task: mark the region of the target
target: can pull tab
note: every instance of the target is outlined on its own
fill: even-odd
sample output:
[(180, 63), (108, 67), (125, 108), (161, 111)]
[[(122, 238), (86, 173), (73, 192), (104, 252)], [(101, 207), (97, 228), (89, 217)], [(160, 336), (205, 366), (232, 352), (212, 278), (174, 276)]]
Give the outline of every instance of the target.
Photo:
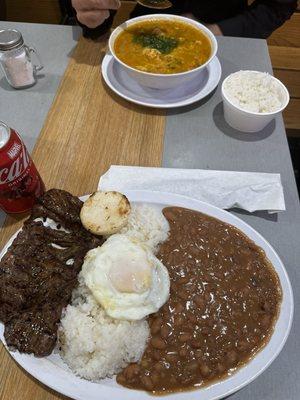
[(43, 64), (39, 55), (34, 47), (31, 47), (26, 45), (26, 48), (30, 54), (34, 54), (35, 58), (37, 59), (38, 63), (37, 65), (33, 63), (34, 71), (36, 72), (42, 70), (44, 68)]

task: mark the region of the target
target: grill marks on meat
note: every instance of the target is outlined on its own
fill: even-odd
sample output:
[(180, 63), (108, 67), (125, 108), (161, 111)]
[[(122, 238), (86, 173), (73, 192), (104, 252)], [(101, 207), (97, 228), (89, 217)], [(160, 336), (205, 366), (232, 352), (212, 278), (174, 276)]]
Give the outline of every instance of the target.
[(57, 337), (57, 321), (59, 321), (63, 306), (60, 304), (55, 304), (52, 306), (47, 304), (41, 308), (37, 307), (21, 313), (6, 324), (5, 329), (5, 339), (9, 346), (12, 346), (22, 352), (33, 353), (38, 356), (45, 356), (50, 354), (55, 346)]
[(76, 223), (81, 225), (80, 216), (80, 211), (82, 206), (82, 202), (76, 197), (67, 192), (62, 190), (52, 189), (45, 193), (43, 197), (40, 200), (41, 205), (45, 207), (48, 211), (53, 213), (65, 223)]
[[(69, 303), (72, 291), (77, 286), (77, 276), (81, 268), (85, 254), (89, 250), (102, 244), (104, 239), (92, 235), (82, 227), (79, 216), (82, 203), (79, 199), (62, 190), (52, 189), (47, 192), (33, 208), (31, 217), (26, 221), (23, 228), (0, 262), (0, 318), (5, 324), (5, 330), (4, 335), (7, 343), (10, 347), (26, 353), (33, 353), (37, 356), (45, 356), (50, 354), (55, 346), (57, 335), (57, 328), (63, 308)], [(50, 218), (67, 230), (54, 229), (44, 226), (42, 221), (34, 221), (38, 218)]]

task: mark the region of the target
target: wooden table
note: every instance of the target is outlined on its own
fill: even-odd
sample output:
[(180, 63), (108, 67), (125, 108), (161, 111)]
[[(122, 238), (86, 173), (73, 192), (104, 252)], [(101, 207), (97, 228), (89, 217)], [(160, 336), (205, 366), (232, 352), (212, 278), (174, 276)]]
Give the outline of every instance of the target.
[[(165, 120), (163, 112), (149, 110), (132, 105), (114, 96), (105, 88), (99, 72), (99, 59), (104, 55), (106, 47), (106, 40), (95, 42), (85, 39), (81, 39), (72, 57), (44, 126), (32, 153), (33, 158), (42, 177), (47, 187), (63, 188), (76, 195), (93, 192), (97, 187), (99, 176), (108, 169), (111, 164), (119, 164), (149, 166), (161, 166), (163, 140)], [(39, 384), (16, 364), (1, 343), (0, 358), (0, 400), (43, 400), (64, 398)], [(0, 249), (22, 223), (22, 219), (18, 220), (9, 217), (1, 231)]]
[[(174, 110), (166, 116), (164, 112), (142, 108), (119, 99), (104, 86), (99, 71), (99, 61), (105, 51), (106, 41), (93, 42), (81, 39), (71, 59), (32, 154), (36, 164), (48, 188), (52, 187), (63, 188), (78, 196), (96, 190), (99, 177), (111, 164), (178, 167), (258, 171), (265, 172), (281, 172), (284, 185), (288, 211), (275, 217), (264, 214), (248, 215), (242, 212), (238, 215), (260, 231), (278, 251), (286, 266), (293, 282), (300, 282), (299, 269), (296, 262), (300, 260), (300, 218), (299, 205), (281, 116), (263, 133), (247, 137), (231, 129), (224, 123), (219, 90), (202, 103), (184, 110)], [(232, 396), (232, 399), (252, 400), (256, 398), (260, 400), (297, 400), (300, 389), (300, 381), (296, 376), (299, 372), (299, 357), (296, 350), (299, 325), (298, 317), (288, 345), (271, 368), (252, 384), (242, 391)], [(43, 386), (21, 369), (1, 345), (0, 354), (0, 400), (51, 400), (65, 398)], [(269, 60), (264, 42), (225, 38), (220, 41), (220, 55), (224, 76), (238, 68), (257, 67), (249, 54), (260, 52), (261, 68), (270, 68)], [(1, 231), (0, 248), (22, 223), (9, 217)], [(296, 292), (296, 302), (300, 303), (300, 295)], [(0, 89), (0, 100), (5, 91)], [(277, 379), (285, 374), (285, 380)]]

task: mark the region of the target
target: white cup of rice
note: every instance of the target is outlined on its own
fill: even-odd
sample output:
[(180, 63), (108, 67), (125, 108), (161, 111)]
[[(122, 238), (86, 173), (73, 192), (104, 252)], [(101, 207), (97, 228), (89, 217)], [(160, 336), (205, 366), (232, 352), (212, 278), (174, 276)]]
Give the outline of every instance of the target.
[(228, 76), (222, 83), (222, 93), (224, 112), (224, 117), (227, 123), (232, 127), (240, 131), (247, 132), (257, 132), (265, 128), (276, 115), (284, 110), (289, 102), (289, 93), (286, 87), (276, 78), (265, 72), (251, 71), (238, 71)]

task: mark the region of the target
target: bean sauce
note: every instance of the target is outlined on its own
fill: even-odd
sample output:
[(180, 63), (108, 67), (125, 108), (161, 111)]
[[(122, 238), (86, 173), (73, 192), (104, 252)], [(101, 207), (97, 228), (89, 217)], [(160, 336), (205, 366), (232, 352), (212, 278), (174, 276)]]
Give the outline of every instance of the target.
[(170, 225), (170, 236), (161, 246), (158, 256), (168, 269), (171, 283), (169, 300), (158, 312), (149, 317), (151, 336), (140, 363), (128, 365), (117, 377), (118, 383), (130, 388), (141, 389), (158, 394), (187, 390), (204, 386), (227, 377), (250, 360), (268, 342), (278, 315), (282, 296), (281, 288), (277, 274), (262, 249), (235, 227), (207, 215), (183, 208), (171, 207), (162, 210)]

